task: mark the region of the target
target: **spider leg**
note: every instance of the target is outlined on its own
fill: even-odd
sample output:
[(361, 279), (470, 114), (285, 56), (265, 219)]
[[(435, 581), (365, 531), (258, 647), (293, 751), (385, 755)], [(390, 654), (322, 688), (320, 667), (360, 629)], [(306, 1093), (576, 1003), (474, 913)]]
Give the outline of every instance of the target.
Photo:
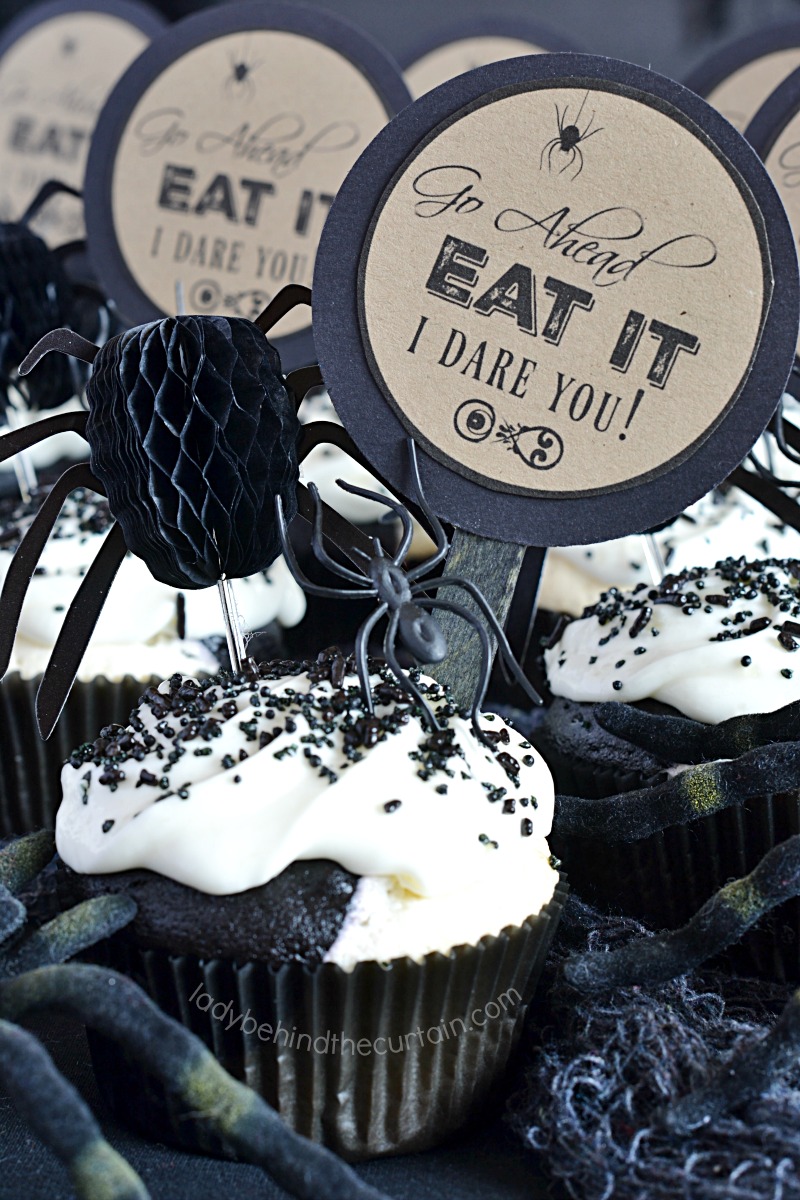
[(279, 320), (294, 308), (301, 304), (311, 305), (311, 289), (298, 284), (290, 284), (282, 288), (253, 323), (266, 335), (277, 324)]
[(318, 488), (313, 482), (309, 482), (308, 489), (314, 504), (314, 519), (312, 527), (312, 539), (311, 544), (313, 552), (318, 561), (334, 574), (363, 586), (368, 581), (364, 575), (355, 572), (335, 561), (326, 551), (323, 542), (323, 510)]
[(67, 496), (77, 487), (85, 487), (97, 491), (101, 487), (86, 464), (76, 464), (65, 471), (51, 489), (21, 541), (11, 560), (0, 595), (0, 679), (8, 669), (19, 619), (30, 582), (42, 552), (57, 520)]
[(82, 192), (60, 181), (51, 179), (42, 185), (31, 201), (20, 219), (19, 224), (27, 226), (34, 218), (51, 197), (57, 194), (67, 194), (79, 199), (83, 198)]
[(367, 712), (371, 715), (374, 711), (374, 707), (369, 680), (369, 674), (367, 658), (368, 639), (373, 629), (378, 622), (388, 611), (388, 604), (382, 603), (377, 610), (373, 613), (362, 623), (355, 638), (354, 653), (357, 671)]
[(121, 526), (115, 523), (106, 537), (94, 560), (88, 569), (68, 610), (38, 689), (36, 700), (37, 721), (42, 738), (46, 740), (50, 737), (65, 704), (85, 651), (119, 567), (127, 552), (127, 548)]
[(579, 166), (571, 178), (574, 180), (582, 172), (584, 163), (583, 153), (578, 145), (572, 148), (574, 153), (577, 157)]
[[(0, 1000), (0, 1018), (17, 1021), (28, 1013), (50, 1010), (68, 1013), (121, 1046), (147, 1073), (161, 1082), (165, 1089), (232, 1147), (240, 1159), (266, 1169), (289, 1194), (308, 1200), (387, 1200), (332, 1153), (290, 1130), (276, 1111), (250, 1088), (230, 1077), (198, 1037), (163, 1013), (135, 982), (109, 969), (86, 964), (69, 964), (33, 971), (4, 983)], [(123, 1200), (142, 1195), (121, 1193)]]
[(357, 590), (337, 589), (315, 584), (306, 577), (296, 558), (288, 533), (283, 513), (281, 497), (277, 496), (275, 501), (276, 507), (276, 516), (284, 557), (291, 574), (297, 583), (311, 595), (330, 598), (359, 598), (376, 594), (374, 589)]
[(314, 388), (324, 386), (322, 374), (318, 364), (311, 364), (288, 373), (285, 378), (286, 386), (290, 393), (294, 397), (296, 410), (298, 409), (310, 390)]
[(61, 328), (52, 331), (42, 337), (27, 354), (18, 368), (19, 375), (24, 377), (36, 366), (47, 353), (56, 352), (74, 357), (89, 364), (93, 363), (99, 351), (99, 347), (68, 328)]
[[(322, 506), (324, 517), (324, 536), (333, 542), (353, 563), (357, 568), (360, 564), (354, 556), (360, 555), (368, 560), (372, 558), (372, 545), (370, 539), (357, 527), (353, 525), (323, 501)], [(298, 483), (296, 491), (298, 514), (311, 525), (314, 519), (314, 507), (311, 495), (305, 485)]]
[(561, 835), (597, 839), (602, 842), (638, 841), (664, 828), (680, 825), (743, 803), (751, 797), (795, 790), (800, 786), (800, 742), (788, 742), (754, 749), (734, 760), (710, 763), (691, 768), (660, 783), (602, 799), (587, 799), (558, 794), (553, 828)]
[[(457, 576), (443, 576), (427, 585), (436, 587), (457, 586), (465, 590), (481, 610), (498, 644), (498, 648), (515, 680), (523, 689), (534, 704), (541, 704), (542, 700), (518, 664), (504, 632), (494, 612), (480, 590), (471, 580)], [(412, 594), (416, 593), (416, 587), (412, 587)]]
[(45, 418), (0, 435), (0, 462), (4, 461), (16, 454), (27, 449), (48, 437), (63, 432), (75, 432), (85, 437), (85, 430), (88, 412), (68, 412)]
[[(539, 170), (541, 170), (543, 166), (545, 154), (549, 151), (551, 154), (553, 149), (559, 142), (560, 138), (554, 138), (545, 143), (540, 154), (540, 159)], [(549, 164), (549, 157), (548, 162)]]
[(356, 495), (382, 504), (394, 512), (399, 518), (403, 527), (403, 535), (399, 546), (393, 558), (395, 565), (400, 565), (410, 546), (413, 535), (413, 525), (407, 509), (399, 502), (387, 495), (379, 493), (350, 484), (341, 479), (336, 479), (336, 485), (349, 494)]
[(412, 582), (420, 576), (429, 572), (445, 558), (449, 549), (449, 541), (439, 519), (429, 505), (424, 495), (421, 482), (415, 444), (413, 438), (409, 437), (408, 441), (410, 465), (419, 508), (430, 527), (436, 547), (435, 554), (424, 563), (407, 573), (408, 581)]
[(694, 764), (726, 758), (732, 759), (749, 750), (772, 743), (795, 741), (800, 729), (800, 701), (794, 701), (780, 709), (764, 714), (749, 714), (731, 718), (715, 726), (709, 726), (686, 718), (657, 715), (643, 712), (625, 704), (603, 703), (595, 709), (595, 718), (600, 726), (615, 735), (653, 754), (664, 762)]
[(384, 658), (395, 676), (400, 686), (411, 695), (424, 712), (434, 732), (441, 729), (431, 708), (414, 682), (400, 665), (395, 653), (394, 648), (399, 622), (399, 610), (394, 610), (391, 615), (386, 631), (383, 644)]
[(738, 940), (769, 911), (800, 893), (800, 835), (795, 835), (770, 850), (749, 875), (726, 884), (702, 906), (686, 925), (679, 929), (652, 936), (636, 937), (620, 949), (600, 954), (590, 951), (576, 956), (565, 963), (564, 972), (567, 981), (581, 991), (597, 991), (636, 985), (651, 985), (667, 981), (700, 965)]
[(563, 173), (567, 170), (574, 164), (575, 158), (578, 152), (577, 146), (571, 146), (568, 159), (564, 166), (559, 170), (559, 174)]
[(86, 1200), (91, 1196), (112, 1195), (120, 1200), (148, 1200), (149, 1194), (143, 1182), (130, 1166), (106, 1140), (83, 1098), (60, 1073), (45, 1049), (32, 1033), (9, 1022), (0, 1020), (0, 1077), (9, 1094), (11, 1103), (42, 1143), (50, 1149), (69, 1171), (76, 1194)]
[(548, 169), (549, 173), (552, 169), (552, 155), (555, 149), (559, 148), (560, 142), (560, 138), (553, 138), (549, 144), (548, 157), (547, 155)]
[(465, 619), (478, 633), (482, 643), (482, 657), (480, 673), (476, 690), (471, 707), (471, 720), (475, 734), (482, 742), (484, 739), (478, 718), (488, 685), (491, 669), (491, 646), (486, 630), (476, 615), (465, 607), (454, 602), (424, 597), (419, 602), (419, 607), (434, 608), (450, 612)]
[(575, 119), (574, 124), (576, 127), (579, 126), (579, 121), (589, 95), (589, 90), (587, 90), (582, 101)]
[(592, 136), (598, 133), (603, 131), (604, 127), (599, 127), (596, 129), (581, 135), (581, 142), (583, 142)]

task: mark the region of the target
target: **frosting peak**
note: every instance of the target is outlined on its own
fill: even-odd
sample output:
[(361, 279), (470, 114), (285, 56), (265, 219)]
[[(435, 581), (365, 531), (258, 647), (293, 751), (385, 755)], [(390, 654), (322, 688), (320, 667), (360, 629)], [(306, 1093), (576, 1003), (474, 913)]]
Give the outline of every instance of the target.
[(656, 588), (641, 584), (629, 591), (610, 590), (579, 618), (568, 623), (557, 642), (544, 652), (548, 681), (554, 694), (578, 701), (593, 702), (612, 700), (632, 702), (651, 698), (673, 706), (686, 716), (712, 724), (746, 713), (773, 711), (800, 697), (800, 561), (789, 559), (767, 559), (751, 562), (728, 558), (711, 569), (695, 568), (666, 576)]
[[(418, 681), (443, 728), (433, 733), (421, 724), (420, 712), (383, 665), (372, 664), (371, 682), (375, 712), (368, 714), (355, 674), (342, 655), (329, 653), (314, 664), (261, 664), (234, 678), (224, 674), (202, 684), (178, 675), (146, 693), (128, 728), (109, 727), (97, 741), (76, 751), (62, 773), (64, 799), (56, 820), (57, 849), (69, 867), (88, 874), (145, 867), (212, 894), (234, 893), (264, 884), (297, 859), (331, 859), (355, 874), (390, 877), (416, 896), (435, 896), (469, 888), (473, 880), (493, 881), (501, 895), (510, 875), (526, 885), (530, 899), (536, 870), (548, 872), (546, 903), (555, 881), (546, 840), (553, 814), (553, 782), (542, 759), (522, 736), (490, 713), (481, 718), (489, 744), (480, 742), (439, 685), (422, 675)], [(539, 909), (532, 903), (515, 920)]]

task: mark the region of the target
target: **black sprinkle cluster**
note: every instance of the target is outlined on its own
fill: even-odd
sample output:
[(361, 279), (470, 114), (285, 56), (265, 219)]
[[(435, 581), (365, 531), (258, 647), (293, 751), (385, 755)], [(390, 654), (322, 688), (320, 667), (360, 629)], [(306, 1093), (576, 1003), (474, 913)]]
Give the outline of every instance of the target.
[[(749, 561), (741, 557), (724, 559), (713, 568), (723, 580), (722, 590), (712, 593), (706, 592), (708, 568), (693, 568), (665, 576), (657, 587), (641, 583), (631, 590), (609, 589), (596, 604), (586, 609), (580, 619), (594, 617), (605, 631), (598, 641), (602, 647), (623, 634), (636, 643), (633, 653), (638, 656), (647, 653), (648, 640), (661, 632), (651, 624), (657, 606), (666, 605), (679, 609), (689, 618), (699, 612), (716, 615), (718, 629), (708, 637), (711, 642), (740, 641), (770, 628), (779, 646), (791, 654), (800, 647), (800, 562), (793, 559), (768, 559)], [(756, 601), (765, 597), (777, 614), (774, 618), (754, 615), (754, 610), (744, 607), (731, 616), (729, 612), (735, 602)], [(751, 657), (744, 653), (739, 661), (744, 668), (751, 664)], [(783, 678), (792, 678), (792, 670), (787, 666), (779, 672)], [(612, 687), (619, 692), (623, 687), (622, 680), (613, 680)], [(557, 663), (561, 667), (566, 660), (562, 654)], [(588, 660), (590, 665), (597, 661), (595, 656)], [(625, 665), (622, 657), (616, 667)]]
[[(423, 719), (423, 711), (397, 683), (390, 669), (381, 661), (369, 659), (370, 675), (379, 677), (372, 687), (373, 702), (387, 711), (371, 714), (366, 710), (353, 659), (334, 647), (320, 653), (314, 662), (289, 660), (257, 664), (248, 658), (239, 673), (222, 672), (201, 684), (178, 673), (169, 678), (167, 692), (152, 685), (145, 691), (127, 726), (109, 725), (102, 729), (98, 738), (77, 748), (68, 759), (71, 766), (82, 773), (84, 804), (87, 800), (92, 766), (100, 770), (96, 781), (114, 791), (130, 772), (137, 788), (156, 789), (156, 803), (173, 795), (189, 800), (192, 784), (172, 784), (171, 773), (185, 755), (208, 756), (216, 754), (214, 743), (222, 734), (224, 723), (239, 717), (239, 728), (248, 747), (239, 750), (238, 762), (244, 762), (251, 753), (264, 752), (282, 734), (298, 735), (273, 753), (277, 759), (300, 754), (331, 784), (353, 763), (361, 761), (370, 749), (400, 731), (412, 718)], [(447, 795), (449, 779), (469, 778), (450, 720), (468, 715), (457, 709), (448, 691), (439, 684), (421, 680), (419, 672), (413, 672), (416, 685), (436, 709), (436, 715), (443, 728), (426, 736), (409, 755), (421, 780), (440, 779), (433, 792)], [(510, 736), (505, 728), (489, 732), (486, 754), (492, 753), (515, 788), (519, 788), (519, 763), (505, 748)], [(312, 683), (329, 682), (333, 691), (301, 693), (283, 686), (278, 693), (269, 684), (306, 672)], [(513, 814), (517, 803), (537, 808), (536, 797), (507, 798), (507, 789), (483, 782), (489, 803), (504, 801), (502, 812)], [(319, 750), (334, 747), (333, 734), (342, 733), (343, 759), (336, 771), (324, 763)], [(219, 757), (223, 770), (234, 769), (237, 760), (229, 753)], [(383, 805), (386, 814), (397, 812), (403, 802), (394, 798)], [(145, 707), (155, 720), (154, 732), (150, 732), (141, 715)], [(152, 769), (136, 766), (148, 757), (152, 766), (153, 755), (159, 764)], [(533, 825), (523, 820), (520, 834), (528, 837)], [(525, 753), (525, 766), (534, 765), (533, 753)], [(237, 701), (244, 695), (248, 701), (242, 709)], [(305, 724), (298, 726), (297, 715), (303, 716)]]
[[(106, 500), (82, 488), (78, 488), (70, 494), (64, 504), (51, 534), (51, 540), (77, 539), (78, 544), (84, 544), (91, 536), (104, 534), (110, 529), (113, 520)], [(29, 501), (22, 501), (17, 497), (0, 501), (0, 549), (11, 552), (15, 551), (46, 496), (49, 489), (44, 486), (33, 490)], [(47, 574), (46, 567), (36, 567), (36, 574)]]

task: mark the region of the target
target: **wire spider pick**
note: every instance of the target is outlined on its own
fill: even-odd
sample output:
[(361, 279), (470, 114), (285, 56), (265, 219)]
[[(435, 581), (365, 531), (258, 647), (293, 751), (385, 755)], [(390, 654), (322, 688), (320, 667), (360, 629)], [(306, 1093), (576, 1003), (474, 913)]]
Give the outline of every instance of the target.
[(296, 408), (306, 389), (319, 382), (318, 368), (304, 368), (285, 378), (266, 333), (292, 306), (310, 302), (310, 291), (294, 285), (280, 292), (256, 321), (218, 316), (176, 316), (140, 326), (113, 337), (100, 348), (68, 329), (55, 330), (40, 340), (19, 368), (24, 375), (50, 351), (77, 357), (93, 366), (86, 391), (88, 412), (53, 416), (0, 437), (0, 461), (65, 428), (84, 434), (90, 446), (90, 462), (70, 467), (54, 485), (19, 546), (0, 596), (0, 677), (7, 670), (21, 608), (41, 551), (69, 492), (82, 485), (107, 496), (115, 522), (69, 608), (36, 696), (40, 733), (47, 738), (55, 726), (120, 563), (129, 550), (143, 559), (155, 578), (180, 590), (202, 588), (264, 570), (280, 555), (280, 539), (273, 520), (276, 495), (290, 516), (295, 513), (298, 477)]
[[(477, 585), (469, 579), (449, 574), (425, 580), (446, 558), (450, 544), (440, 521), (425, 499), (420, 478), (415, 444), (412, 438), (407, 439), (411, 472), (417, 506), (429, 527), (436, 547), (430, 558), (406, 572), (402, 565), (411, 544), (414, 529), (408, 508), (393, 498), (337, 480), (343, 491), (383, 504), (401, 520), (402, 536), (395, 553), (389, 557), (378, 539), (372, 539), (371, 553), (359, 548), (347, 553), (358, 569), (345, 566), (328, 555), (323, 542), (323, 508), (315, 485), (308, 485), (315, 508), (311, 546), (317, 559), (334, 574), (351, 584), (349, 588), (335, 588), (315, 584), (305, 576), (294, 554), (287, 532), (287, 517), (280, 495), (276, 499), (278, 523), (285, 559), (296, 581), (310, 594), (333, 599), (374, 599), (377, 605), (358, 630), (355, 641), (355, 662), (367, 712), (373, 711), (367, 650), (371, 632), (384, 617), (388, 620), (382, 646), (385, 660), (402, 688), (416, 701), (433, 731), (441, 730), (434, 712), (412, 677), (402, 667), (397, 656), (398, 641), (419, 665), (436, 664), (446, 659), (448, 647), (444, 632), (433, 614), (436, 610), (452, 613), (468, 621), (480, 639), (482, 650), (481, 668), (469, 711), (476, 736), (485, 737), (477, 719), (488, 687), (492, 658), (491, 638), (495, 638), (501, 655), (512, 674), (534, 704), (542, 702), (516, 660), (496, 616)], [(475, 602), (481, 616), (455, 601), (428, 594), (457, 587)]]
[(71, 1016), (116, 1042), (143, 1063), (149, 1073), (192, 1110), (194, 1120), (204, 1123), (234, 1148), (239, 1159), (266, 1169), (289, 1195), (308, 1200), (382, 1200), (382, 1195), (362, 1181), (336, 1155), (290, 1130), (276, 1112), (250, 1088), (230, 1077), (198, 1038), (162, 1012), (135, 982), (105, 967), (67, 961), (126, 926), (135, 916), (136, 904), (129, 896), (94, 897), (62, 912), (38, 928), (32, 927), (23, 899), (55, 852), (51, 833), (42, 832), (22, 838), (0, 850), (0, 1079), (22, 1118), (68, 1170), (76, 1195), (84, 1200), (114, 1197), (118, 1200), (148, 1200), (149, 1193), (137, 1173), (107, 1142), (85, 1101), (59, 1072), (44, 1047), (21, 1023), (38, 1012), (57, 1012)]

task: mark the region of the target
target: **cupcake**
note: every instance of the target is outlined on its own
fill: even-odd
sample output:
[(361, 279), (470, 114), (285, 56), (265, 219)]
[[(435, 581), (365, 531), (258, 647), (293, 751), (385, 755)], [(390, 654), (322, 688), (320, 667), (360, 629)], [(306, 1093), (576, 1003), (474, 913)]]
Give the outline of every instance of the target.
[[(33, 575), (21, 614), (7, 674), (0, 685), (4, 727), (14, 753), (4, 755), (0, 769), (0, 835), (52, 825), (60, 794), (59, 772), (70, 751), (108, 721), (125, 721), (147, 683), (171, 671), (213, 675), (220, 667), (221, 618), (216, 589), (180, 593), (155, 579), (140, 559), (128, 554), (121, 564), (110, 598), (97, 623), (67, 705), (51, 740), (43, 744), (34, 725), (35, 695), (69, 605), (113, 522), (105, 500), (79, 489), (69, 495)], [(265, 573), (237, 582), (236, 594), (245, 628), (261, 631), (258, 641), (280, 650), (279, 627), (298, 623), (305, 609), (304, 595), (280, 559)], [(42, 502), (40, 493), (29, 502), (7, 500), (0, 510), (0, 587), (4, 581), (15, 551)]]
[[(672, 574), (694, 567), (710, 567), (729, 556), (753, 558), (785, 558), (800, 556), (800, 532), (785, 525), (739, 488), (731, 487), (709, 493), (676, 517), (672, 522), (654, 534), (655, 545), (665, 565)], [(649, 585), (653, 581), (643, 535), (630, 535), (606, 542), (581, 546), (552, 548), (547, 555), (538, 601), (541, 608), (578, 616), (611, 587), (630, 588), (642, 583)]]
[[(555, 696), (537, 742), (554, 772), (559, 793), (594, 798), (649, 788), (688, 769), (651, 745), (646, 751), (605, 729), (597, 720), (599, 705), (618, 700), (652, 712), (686, 717), (712, 728), (731, 718), (776, 711), (800, 698), (800, 561), (793, 559), (727, 559), (711, 569), (696, 568), (666, 577), (658, 587), (639, 586), (629, 591), (611, 590), (579, 619), (568, 622), (544, 654), (549, 687)], [(561, 836), (554, 842), (577, 891), (657, 925), (682, 925), (725, 881), (748, 873), (771, 847), (800, 830), (799, 793), (769, 794), (767, 778), (763, 795), (748, 795), (742, 804), (703, 816), (702, 797), (694, 807), (695, 819), (636, 840), (601, 843), (594, 837)], [(770, 924), (747, 939), (744, 962), (748, 968), (794, 978), (800, 976), (800, 905), (779, 909)], [(637, 792), (646, 806), (647, 790)]]
[[(493, 1094), (517, 1040), (565, 894), (547, 845), (554, 796), (550, 773), (529, 742), (490, 713), (481, 717), (481, 740), (433, 680), (417, 677), (440, 727), (434, 730), (385, 666), (370, 662), (371, 713), (350, 660), (330, 650), (311, 663), (271, 663), (198, 683), (179, 674), (146, 693), (127, 727), (105, 729), (100, 739), (76, 750), (64, 768), (55, 837), (64, 866), (60, 884), (71, 899), (124, 890), (137, 899), (139, 914), (132, 927), (107, 945), (108, 962), (136, 977), (165, 1009), (204, 1039), (227, 1069), (263, 1094), (295, 1129), (353, 1159), (425, 1148), (464, 1122)], [(224, 1153), (225, 1146), (191, 1128), (164, 1094), (112, 1045), (93, 1039), (96, 1066), (109, 1103), (143, 1129), (196, 1148)]]

